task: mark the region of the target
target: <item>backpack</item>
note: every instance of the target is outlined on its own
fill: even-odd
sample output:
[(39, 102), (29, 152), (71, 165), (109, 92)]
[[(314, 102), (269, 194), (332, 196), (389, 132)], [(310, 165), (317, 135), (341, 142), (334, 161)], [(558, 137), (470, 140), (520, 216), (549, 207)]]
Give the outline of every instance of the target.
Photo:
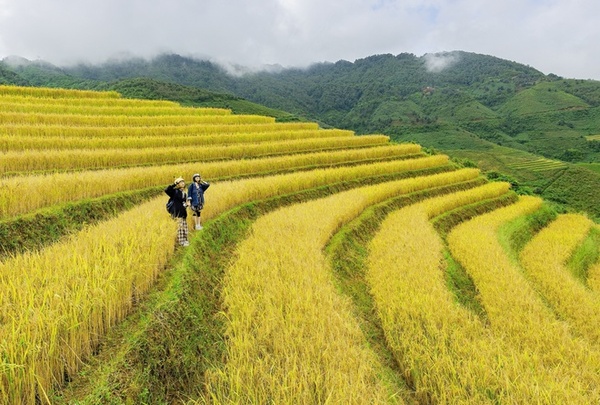
[(174, 200), (171, 197), (166, 204), (166, 209), (168, 213), (172, 215), (173, 213)]

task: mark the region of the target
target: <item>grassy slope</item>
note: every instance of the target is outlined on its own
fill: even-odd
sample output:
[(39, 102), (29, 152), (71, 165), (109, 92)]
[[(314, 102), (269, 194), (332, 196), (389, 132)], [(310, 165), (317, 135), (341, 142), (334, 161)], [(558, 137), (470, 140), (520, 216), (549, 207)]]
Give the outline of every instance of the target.
[[(491, 116), (486, 110), (475, 111), (480, 117), (475, 116), (470, 108), (470, 114), (463, 116), (456, 114), (459, 108), (455, 108), (452, 114), (444, 113), (440, 118), (445, 124), (428, 127), (406, 126), (400, 131), (396, 128), (394, 139), (406, 141), (413, 140), (425, 146), (438, 149), (452, 156), (473, 161), (485, 171), (499, 172), (514, 179), (527, 192), (539, 193), (543, 197), (563, 206), (564, 209), (588, 212), (596, 221), (600, 221), (600, 193), (595, 192), (600, 184), (600, 170), (597, 163), (572, 165), (567, 162), (581, 160), (598, 161), (600, 157), (599, 150), (584, 136), (596, 133), (600, 127), (600, 83), (591, 81), (559, 80), (542, 82), (515, 94), (495, 109), (496, 117)], [(464, 102), (466, 106), (475, 104)]]
[(542, 112), (589, 107), (590, 106), (580, 98), (556, 88), (554, 84), (550, 82), (542, 82), (530, 88), (518, 93), (511, 99), (499, 108), (498, 112), (504, 114), (515, 114), (522, 115), (533, 114)]
[[(447, 125), (430, 131), (409, 132), (394, 136), (393, 140), (404, 141), (414, 141), (424, 146), (438, 149), (456, 158), (469, 160), (486, 172), (498, 172), (511, 178), (514, 185), (519, 187), (526, 193), (536, 193), (547, 199), (563, 206), (563, 209), (586, 212), (598, 222), (600, 218), (600, 194), (596, 190), (600, 189), (600, 171), (598, 164), (570, 164), (557, 158), (547, 159), (540, 155), (526, 151), (515, 139), (502, 135), (496, 140), (503, 144), (503, 137), (507, 137), (516, 147), (501, 146), (494, 142), (483, 139), (476, 133)], [(581, 138), (579, 135), (570, 135), (566, 130), (562, 132), (545, 132), (528, 136), (543, 146), (541, 150), (563, 147), (563, 151), (573, 144), (571, 137)], [(488, 127), (488, 134), (494, 130)], [(582, 138), (581, 142), (589, 142)]]
[[(600, 171), (595, 164), (582, 164), (578, 167), (568, 164), (569, 160), (586, 158), (591, 160), (598, 159), (599, 155), (582, 134), (595, 133), (600, 127), (600, 112), (598, 107), (593, 107), (581, 98), (581, 93), (570, 93), (576, 86), (558, 82), (542, 82), (511, 97), (494, 112), (481, 107), (464, 95), (454, 107), (445, 107), (436, 111), (441, 114), (436, 125), (407, 125), (407, 120), (399, 121), (399, 125), (391, 130), (393, 139), (401, 141), (414, 141), (424, 146), (440, 150), (456, 158), (470, 160), (487, 172), (497, 172), (510, 178), (515, 186), (520, 186), (522, 193), (536, 193), (568, 209), (588, 212), (596, 221), (600, 221), (600, 196), (591, 190), (597, 189), (600, 179)], [(593, 105), (597, 105), (598, 86), (591, 86), (585, 94)], [(423, 103), (440, 103), (435, 94), (425, 102), (415, 104), (414, 111), (421, 112), (420, 107)]]
[(580, 166), (598, 173), (600, 174), (600, 163), (581, 163), (577, 165)]
[(577, 210), (588, 212), (598, 222), (600, 222), (600, 175), (596, 172), (576, 166), (572, 166), (567, 169), (545, 188), (541, 195), (546, 199), (567, 205)]
[(443, 150), (452, 156), (460, 157), (474, 161), (481, 168), (485, 171), (499, 172), (507, 175), (516, 180), (516, 185), (521, 187), (525, 193), (537, 193), (545, 199), (560, 205), (563, 210), (587, 212), (596, 222), (600, 222), (600, 173), (597, 164), (591, 165), (579, 165), (567, 164), (566, 166), (553, 168), (549, 166), (544, 170), (523, 168), (519, 166), (520, 162), (540, 159), (539, 156), (506, 148), (496, 146), (489, 151), (457, 150)]

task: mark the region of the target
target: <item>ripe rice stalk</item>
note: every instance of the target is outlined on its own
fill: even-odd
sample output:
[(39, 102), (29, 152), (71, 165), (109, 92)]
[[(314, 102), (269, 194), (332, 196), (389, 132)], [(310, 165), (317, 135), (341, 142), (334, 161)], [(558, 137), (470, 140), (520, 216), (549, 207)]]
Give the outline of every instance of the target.
[(563, 385), (565, 391), (587, 399), (591, 403), (600, 401), (600, 378), (598, 372), (600, 361), (600, 353), (584, 341), (573, 336), (567, 324), (556, 318), (554, 313), (550, 310), (531, 284), (523, 275), (523, 271), (512, 262), (498, 240), (497, 230), (503, 224), (518, 217), (536, 211), (541, 205), (541, 199), (530, 197), (522, 197), (517, 203), (477, 217), (454, 228), (448, 236), (448, 243), (453, 256), (468, 272), (480, 293), (480, 298), (490, 321), (490, 326), (495, 335), (503, 339), (522, 355), (529, 358), (535, 369), (545, 370)]
[(210, 115), (182, 115), (160, 116), (98, 115), (54, 114), (42, 114), (37, 112), (25, 113), (0, 112), (0, 125), (4, 126), (17, 125), (46, 126), (84, 127), (107, 127), (117, 130), (121, 127), (154, 127), (200, 125), (220, 125), (227, 124), (231, 125), (250, 124), (275, 124), (275, 118), (266, 116), (234, 114), (226, 115), (222, 114)]
[(27, 87), (7, 85), (0, 85), (0, 97), (7, 95), (8, 96), (21, 96), (32, 97), (55, 98), (96, 98), (107, 99), (120, 98), (121, 96), (117, 91), (96, 91), (76, 90), (52, 88)]
[[(109, 168), (128, 166), (171, 163), (177, 163), (183, 161), (203, 161), (231, 159), (243, 159), (305, 152), (303, 153), (338, 149), (386, 145), (389, 141), (389, 137), (381, 135), (374, 136), (319, 138), (312, 138), (287, 141), (237, 144), (222, 146), (209, 146), (201, 148), (197, 146), (188, 146), (121, 150), (117, 149), (98, 149), (55, 151), (50, 150), (18, 152), (11, 152), (0, 154), (0, 171), (5, 173), (10, 172), (21, 172)], [(420, 148), (416, 147), (402, 146), (418, 152)], [(394, 148), (398, 146), (387, 146)]]
[(222, 294), (227, 322), (228, 357), (224, 369), (211, 371), (208, 390), (216, 403), (239, 401), (246, 403), (389, 403), (395, 390), (382, 384), (377, 375), (378, 365), (374, 355), (368, 349), (348, 300), (339, 295), (323, 250), (328, 240), (340, 226), (356, 217), (365, 208), (400, 194), (465, 180), (479, 172), (468, 170), (400, 180), (338, 193), (330, 197), (284, 208), (260, 218), (252, 227), (251, 236), (241, 244), (236, 253), (236, 260), (227, 271)]
[(585, 238), (593, 225), (592, 221), (584, 216), (573, 214), (565, 214), (560, 216), (535, 236), (525, 247), (520, 255), (520, 261), (528, 276), (536, 286), (539, 291), (562, 319), (567, 320), (576, 334), (584, 337), (597, 346), (600, 342), (600, 296), (589, 291), (566, 267), (566, 263), (575, 249)]
[(77, 98), (69, 97), (47, 97), (27, 95), (5, 94), (0, 94), (0, 101), (13, 104), (38, 105), (48, 105), (65, 106), (89, 108), (106, 107), (130, 107), (134, 108), (139, 107), (149, 107), (182, 108), (178, 102), (163, 100), (148, 100), (120, 98), (106, 97), (90, 97), (92, 98), (82, 97)]
[(160, 215), (165, 208), (156, 204), (145, 204), (110, 221), (89, 228), (40, 252), (18, 255), (0, 262), (0, 317), (3, 321), (0, 338), (2, 342), (3, 362), (13, 366), (1, 368), (0, 377), (0, 402), (4, 404), (35, 403), (35, 390), (49, 392), (54, 384), (62, 383), (66, 374), (73, 375), (81, 365), (81, 361), (91, 355), (101, 336), (130, 310), (134, 301), (144, 294), (162, 269), (173, 250), (174, 222), (166, 215)]
[[(214, 162), (203, 164), (195, 163), (122, 169), (52, 174), (32, 176), (18, 176), (0, 179), (0, 219), (36, 210), (41, 208), (86, 198), (91, 198), (122, 191), (146, 188), (152, 186), (170, 183), (173, 179), (182, 175), (200, 172), (205, 179), (220, 177), (265, 174), (273, 171), (306, 168), (312, 168), (337, 164), (349, 164), (402, 155), (407, 151), (400, 147), (395, 149), (375, 148), (291, 155), (282, 157)], [(446, 165), (449, 158), (443, 154), (424, 158), (404, 160), (397, 162), (389, 162), (389, 167), (401, 167), (405, 170), (416, 170), (428, 167), (434, 167)], [(45, 191), (40, 193), (27, 193), (27, 199), (23, 197), (24, 187)]]
[(298, 140), (308, 138), (354, 137), (354, 133), (348, 130), (328, 129), (317, 129), (315, 130), (283, 130), (267, 132), (226, 134), (217, 134), (150, 136), (131, 136), (124, 134), (120, 136), (95, 138), (84, 138), (53, 136), (42, 136), (0, 135), (0, 151), (8, 152), (13, 151), (40, 150), (105, 149), (127, 149), (186, 146), (227, 145), (241, 143), (253, 143), (289, 140)]
[(369, 246), (367, 277), (387, 341), (407, 379), (414, 382), (417, 400), (424, 403), (544, 403), (547, 397), (572, 403), (580, 402), (586, 398), (565, 392), (562, 385), (541, 370), (532, 368), (527, 359), (491, 333), (477, 316), (457, 304), (446, 284), (445, 274), (444, 244), (430, 222), (431, 218), (459, 206), (499, 196), (509, 190), (506, 183), (490, 183), (477, 188), (431, 199), (399, 210), (388, 217)]
[(74, 105), (69, 102), (62, 103), (52, 102), (43, 103), (39, 102), (33, 102), (31, 98), (20, 100), (14, 100), (0, 96), (0, 111), (15, 113), (44, 114), (48, 114), (108, 116), (165, 116), (182, 115), (186, 116), (191, 115), (227, 115), (231, 114), (231, 110), (222, 108), (202, 107), (198, 108), (188, 107), (183, 107), (175, 103), (171, 106), (162, 106), (146, 105), (142, 103), (118, 106), (120, 105), (111, 106), (101, 105), (95, 106), (91, 103), (88, 105)]
[(318, 123), (293, 123), (261, 123), (215, 124), (209, 125), (205, 124), (170, 126), (150, 126), (142, 127), (138, 126), (102, 127), (81, 127), (57, 125), (27, 125), (3, 124), (0, 128), (0, 136), (31, 136), (40, 137), (44, 136), (68, 138), (97, 138), (126, 136), (141, 137), (175, 135), (195, 135), (204, 134), (208, 135), (245, 133), (252, 132), (269, 132), (293, 130), (318, 130)]
[[(175, 225), (164, 209), (165, 197), (159, 197), (113, 219), (86, 229), (61, 242), (36, 253), (18, 255), (0, 262), (0, 338), (6, 351), (0, 381), (0, 402), (10, 404), (30, 403), (34, 399), (37, 384), (48, 392), (53, 383), (63, 381), (65, 373), (72, 374), (81, 364), (81, 360), (89, 356), (101, 336), (128, 313), (132, 304), (132, 297), (137, 297), (148, 289), (173, 249)], [(320, 170), (252, 179), (216, 183), (212, 187), (203, 216), (206, 221), (242, 203), (341, 181), (370, 176), (398, 168), (387, 163)], [(458, 182), (478, 176), (478, 171), (472, 168), (403, 182), (404, 186), (418, 188), (441, 182)]]
[[(415, 170), (414, 164), (419, 162), (399, 161), (388, 162), (327, 169), (322, 169), (258, 178), (254, 178), (243, 181), (226, 181), (218, 183), (219, 197), (219, 210), (226, 210), (236, 207), (248, 199), (247, 195), (251, 196), (249, 200), (260, 200), (275, 195), (282, 195), (302, 190), (359, 178), (371, 177), (384, 174), (399, 173)], [(425, 180), (451, 183), (471, 180), (479, 176), (479, 171), (475, 169), (463, 169), (450, 172), (441, 177), (419, 177)], [(213, 204), (207, 204), (203, 212), (203, 216), (212, 217)], [(423, 161), (419, 163), (427, 163)]]

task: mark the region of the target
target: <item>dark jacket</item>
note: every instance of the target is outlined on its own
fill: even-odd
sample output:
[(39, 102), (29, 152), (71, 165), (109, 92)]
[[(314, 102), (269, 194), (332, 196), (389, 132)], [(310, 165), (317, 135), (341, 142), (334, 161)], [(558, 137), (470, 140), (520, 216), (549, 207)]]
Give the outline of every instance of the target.
[(171, 184), (164, 191), (169, 197), (169, 203), (173, 202), (169, 211), (174, 218), (187, 218), (187, 212), (185, 204), (187, 199), (186, 193), (182, 190), (175, 187), (177, 185)]
[(195, 207), (203, 207), (205, 201), (204, 198), (204, 193), (210, 185), (208, 182), (202, 182), (198, 183), (192, 182), (188, 188), (188, 199), (191, 200), (191, 205)]

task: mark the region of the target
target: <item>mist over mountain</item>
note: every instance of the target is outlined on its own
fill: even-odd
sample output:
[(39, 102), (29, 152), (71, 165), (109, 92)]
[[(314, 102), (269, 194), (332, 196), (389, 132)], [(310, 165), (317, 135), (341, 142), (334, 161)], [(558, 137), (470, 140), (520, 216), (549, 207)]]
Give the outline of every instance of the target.
[[(351, 62), (343, 60), (333, 63), (318, 63), (302, 69), (285, 69), (273, 66), (266, 70), (256, 71), (239, 66), (222, 66), (212, 62), (171, 54), (164, 54), (151, 59), (121, 57), (98, 64), (83, 64), (61, 67), (42, 61), (29, 61), (15, 56), (7, 58), (1, 64), (17, 75), (8, 80), (25, 82), (35, 86), (86, 88), (105, 88), (106, 84), (133, 78), (145, 78), (238, 96), (274, 108), (285, 110), (327, 125), (352, 129), (360, 133), (387, 130), (398, 130), (399, 124), (442, 124), (464, 120), (463, 116), (456, 111), (460, 106), (471, 105), (472, 119), (487, 118), (506, 115), (501, 106), (517, 94), (542, 82), (564, 83), (559, 90), (574, 95), (591, 107), (597, 106), (600, 99), (596, 94), (597, 81), (560, 80), (558, 76), (544, 74), (532, 67), (491, 56), (458, 51), (417, 56), (411, 53), (374, 55)], [(554, 108), (551, 102), (547, 109)]]
[(371, 56), (351, 62), (342, 60), (335, 63), (319, 63), (303, 69), (284, 69), (276, 67), (260, 71), (250, 71), (240, 66), (226, 67), (208, 61), (189, 58), (174, 54), (164, 54), (151, 59), (136, 58), (111, 60), (99, 65), (84, 64), (68, 67), (57, 67), (39, 61), (26, 64), (21, 61), (12, 68), (33, 85), (53, 84), (69, 86), (69, 79), (82, 86), (82, 80), (90, 81), (88, 86), (93, 87), (95, 83), (142, 77), (215, 91), (231, 93), (274, 108), (284, 109), (334, 126), (351, 127), (358, 131), (371, 131), (380, 127), (379, 119), (372, 123), (373, 115), (378, 115), (378, 107), (386, 108), (387, 101), (404, 101), (428, 87), (439, 91), (450, 88), (468, 93), (479, 92), (478, 100), (490, 108), (499, 104), (516, 91), (545, 78), (544, 74), (534, 68), (490, 56), (457, 51), (435, 54), (427, 54), (420, 57), (407, 53), (396, 55), (387, 54)]

